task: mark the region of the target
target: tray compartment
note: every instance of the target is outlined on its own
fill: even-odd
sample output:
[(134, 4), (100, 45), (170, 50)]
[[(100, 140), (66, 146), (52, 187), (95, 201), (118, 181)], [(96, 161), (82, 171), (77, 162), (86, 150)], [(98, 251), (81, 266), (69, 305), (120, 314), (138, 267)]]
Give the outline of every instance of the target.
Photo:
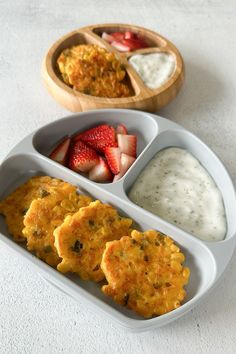
[(119, 32), (124, 33), (128, 31), (131, 31), (136, 34), (143, 38), (146, 41), (150, 48), (157, 47), (162, 47), (166, 45), (166, 41), (160, 36), (158, 36), (151, 31), (145, 30), (136, 26), (132, 26), (126, 25), (119, 24), (115, 25), (106, 25), (100, 26), (93, 28), (93, 32), (101, 38), (103, 32), (105, 32), (109, 34), (111, 34), (115, 32)]
[(102, 112), (91, 112), (83, 113), (79, 116), (83, 119), (78, 120), (78, 116), (73, 116), (62, 119), (45, 126), (35, 133), (33, 140), (33, 146), (39, 153), (47, 157), (60, 140), (65, 136), (69, 135), (73, 135), (77, 132), (81, 132), (85, 130), (96, 126), (97, 125), (105, 123), (109, 124), (115, 127), (120, 123), (125, 124), (129, 133), (137, 136), (137, 155), (139, 156), (146, 147), (156, 136), (158, 133), (158, 125), (154, 119), (150, 115), (136, 111), (112, 111), (107, 110)]
[[(169, 48), (144, 48), (146, 49), (141, 49), (131, 52), (127, 53), (127, 57), (128, 63), (138, 76), (142, 83), (142, 85), (151, 95), (155, 92), (160, 92), (167, 88), (169, 86), (170, 86), (173, 81), (179, 74), (179, 68), (181, 65), (181, 61), (179, 55)], [(130, 59), (134, 56), (138, 55), (147, 56), (151, 54), (157, 54), (157, 53), (170, 55), (174, 60), (175, 63), (173, 71), (171, 74), (164, 83), (157, 87), (153, 88), (148, 87), (144, 80), (130, 61)]]
[(71, 87), (64, 83), (64, 82), (61, 77), (57, 64), (57, 60), (63, 50), (67, 49), (75, 45), (87, 44), (88, 40), (86, 34), (77, 32), (78, 31), (74, 31), (68, 36), (63, 37), (63, 38), (54, 45), (50, 50), (52, 52), (51, 61), (52, 68), (55, 74), (66, 87)]
[(224, 167), (218, 158), (202, 141), (192, 134), (182, 129), (178, 129), (174, 130), (168, 130), (160, 133), (155, 139), (149, 147), (143, 154), (139, 161), (139, 164), (134, 165), (132, 170), (126, 176), (124, 183), (124, 189), (128, 197), (129, 191), (137, 177), (147, 164), (156, 154), (160, 150), (170, 147), (179, 147), (185, 149), (198, 159), (214, 180), (222, 195), (226, 213), (227, 225), (227, 233), (225, 239), (227, 239), (235, 235), (236, 231), (236, 220), (234, 216), (236, 213), (236, 200), (234, 188), (231, 180)]
[[(51, 55), (51, 66), (52, 74), (54, 74), (66, 88), (70, 90), (76, 94), (84, 95), (92, 98), (97, 96), (86, 95), (80, 91), (74, 90), (71, 86), (66, 84), (63, 80), (57, 64), (57, 60), (63, 50), (70, 48), (73, 46), (83, 44), (94, 44), (99, 46), (105, 49), (109, 52), (111, 47), (99, 39), (95, 35), (88, 33), (75, 31), (70, 34), (62, 38), (60, 41), (56, 42), (54, 46), (50, 49)], [(128, 85), (131, 89), (131, 95), (128, 97), (133, 97), (138, 92), (138, 88), (134, 85), (132, 83), (129, 72), (126, 68), (125, 62), (121, 61), (125, 67), (126, 71), (126, 76), (125, 80)], [(102, 96), (98, 98), (103, 98)]]
[[(214, 258), (208, 248), (198, 240), (189, 238), (185, 233), (180, 230), (176, 230), (170, 224), (170, 231), (169, 233), (180, 246), (186, 256), (186, 266), (190, 266), (191, 272), (190, 284), (187, 287), (188, 296), (185, 304), (178, 309), (167, 314), (150, 320), (145, 320), (123, 307), (118, 305), (100, 291), (100, 285), (92, 282), (81, 281), (76, 275), (62, 275), (41, 261), (31, 254), (20, 244), (16, 244), (8, 233), (3, 217), (0, 217), (0, 240), (28, 259), (35, 265), (47, 276), (57, 283), (59, 282), (59, 287), (66, 292), (68, 288), (74, 287), (75, 291), (75, 298), (88, 295), (92, 301), (94, 305), (100, 307), (114, 318), (121, 315), (123, 326), (129, 319), (137, 320), (143, 322), (155, 321), (156, 325), (169, 318), (175, 318), (175, 313), (177, 314), (188, 309), (210, 288), (214, 281), (216, 269)], [(6, 196), (33, 175), (50, 175), (54, 177), (61, 178), (71, 183), (78, 185), (82, 191), (88, 190), (93, 197), (109, 203), (116, 207), (120, 213), (122, 215), (131, 217), (141, 230), (146, 230), (152, 227), (163, 232), (163, 227), (159, 224), (157, 219), (148, 218), (143, 211), (127, 202), (122, 200), (114, 193), (107, 191), (101, 187), (71, 172), (65, 173), (65, 170), (59, 165), (51, 164), (50, 161), (42, 157), (31, 154), (27, 155), (16, 155), (11, 157), (4, 162), (0, 168), (0, 183), (1, 191), (0, 198)]]

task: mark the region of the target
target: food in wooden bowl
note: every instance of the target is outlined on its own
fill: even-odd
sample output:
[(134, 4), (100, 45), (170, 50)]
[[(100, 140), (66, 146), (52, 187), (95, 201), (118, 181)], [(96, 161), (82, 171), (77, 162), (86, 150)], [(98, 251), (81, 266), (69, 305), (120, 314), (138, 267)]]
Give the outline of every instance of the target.
[(160, 87), (166, 83), (173, 74), (175, 67), (175, 58), (170, 54), (163, 52), (159, 53), (143, 54), (137, 54), (130, 57), (129, 62), (134, 68), (140, 76), (147, 87), (151, 89), (156, 89)]
[[(85, 27), (70, 33), (58, 40), (51, 48), (44, 59), (42, 72), (45, 84), (52, 96), (61, 104), (70, 110), (76, 112), (99, 108), (131, 108), (153, 112), (161, 108), (174, 99), (183, 83), (184, 75), (184, 65), (181, 55), (173, 44), (158, 34), (154, 32), (141, 27), (121, 24), (105, 24)], [(146, 73), (147, 64), (143, 65), (141, 71), (135, 65), (136, 59), (138, 55), (143, 57), (144, 61), (154, 58), (148, 55), (154, 55), (155, 59), (153, 69), (156, 84), (150, 86), (145, 77), (153, 75)], [(169, 65), (160, 65), (160, 59), (164, 60)], [(144, 74), (140, 73), (144, 70)]]
[(129, 52), (134, 50), (141, 49), (149, 47), (149, 46), (145, 40), (141, 37), (135, 33), (130, 31), (126, 31), (128, 32), (114, 32), (109, 34), (105, 32), (102, 33), (102, 38), (112, 45), (114, 47), (119, 51), (122, 52)]
[(118, 97), (127, 97), (132, 95), (132, 88), (125, 82), (126, 76), (126, 72), (121, 62), (116, 58), (114, 53), (107, 52), (107, 50), (96, 45), (88, 44), (82, 44), (63, 50), (57, 61), (58, 66), (64, 82), (80, 92), (89, 95), (101, 97), (115, 98)]

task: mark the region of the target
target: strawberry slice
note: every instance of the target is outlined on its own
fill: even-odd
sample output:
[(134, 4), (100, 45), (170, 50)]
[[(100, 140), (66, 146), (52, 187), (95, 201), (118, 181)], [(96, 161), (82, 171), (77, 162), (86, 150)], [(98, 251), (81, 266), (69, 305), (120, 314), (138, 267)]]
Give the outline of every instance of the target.
[(133, 157), (123, 153), (121, 153), (121, 162), (120, 173), (114, 176), (113, 182), (115, 182), (119, 180), (120, 178), (124, 176), (124, 175), (130, 167), (134, 162), (136, 159)]
[(55, 161), (63, 165), (65, 165), (67, 160), (68, 153), (71, 140), (71, 138), (67, 137), (66, 138), (62, 140), (50, 154), (49, 157), (50, 158)]
[(114, 41), (110, 44), (114, 47), (121, 52), (126, 52), (130, 51), (130, 47), (118, 41)]
[(113, 40), (120, 42), (122, 42), (122, 41), (124, 38), (124, 33), (118, 32), (113, 32), (114, 33), (111, 33), (112, 38), (113, 36)]
[(103, 38), (106, 42), (111, 43), (113, 40), (114, 42), (114, 40), (113, 36), (105, 32), (103, 32), (101, 38), (102, 36), (102, 40)]
[(99, 157), (94, 149), (87, 145), (82, 141), (81, 142), (80, 140), (73, 143), (71, 148), (70, 151), (68, 167), (74, 171), (79, 172), (86, 172), (92, 169), (95, 165), (99, 163)]
[(136, 38), (136, 34), (130, 31), (126, 31), (124, 35), (124, 39)]
[(115, 147), (117, 146), (115, 130), (113, 127), (105, 124), (103, 124), (85, 131), (85, 132), (76, 135), (73, 139), (75, 141), (81, 140), (96, 150), (96, 151), (104, 153), (105, 148), (109, 146), (110, 147)]
[(96, 182), (107, 182), (112, 180), (113, 176), (110, 170), (108, 165), (104, 159), (100, 156), (99, 157), (99, 163), (90, 170), (89, 175), (89, 179)]
[(116, 129), (116, 133), (119, 134), (124, 134), (124, 135), (128, 134), (127, 127), (126, 129), (125, 125), (121, 124), (119, 124)]
[(120, 172), (120, 167), (121, 153), (120, 148), (114, 147), (107, 147), (105, 150), (105, 155), (106, 159), (111, 171), (116, 175), (117, 174)]
[(147, 43), (142, 39), (138, 38), (130, 38), (128, 39), (124, 39), (122, 42), (123, 45), (129, 47), (130, 50), (134, 50), (148, 47)]
[(137, 139), (135, 135), (131, 135), (117, 134), (118, 147), (121, 149), (121, 152), (131, 156), (136, 157), (137, 143)]

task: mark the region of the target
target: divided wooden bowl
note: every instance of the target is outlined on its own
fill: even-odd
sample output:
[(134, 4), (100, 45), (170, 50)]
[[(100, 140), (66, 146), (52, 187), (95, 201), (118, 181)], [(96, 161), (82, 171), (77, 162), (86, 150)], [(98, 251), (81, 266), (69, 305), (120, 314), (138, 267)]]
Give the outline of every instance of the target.
[[(166, 105), (175, 98), (182, 85), (184, 77), (184, 65), (182, 57), (176, 47), (169, 41), (157, 33), (141, 27), (123, 24), (103, 24), (99, 25), (88, 26), (74, 31), (60, 38), (49, 50), (44, 59), (42, 69), (42, 73), (45, 84), (48, 90), (58, 103), (73, 112), (86, 111), (91, 109), (106, 108), (125, 108), (142, 110), (151, 112), (155, 112)], [(57, 67), (57, 59), (63, 50), (77, 44), (95, 44), (100, 46), (111, 52), (114, 52), (127, 71), (127, 75), (134, 92), (133, 96), (122, 98), (111, 98), (97, 97), (80, 93), (63, 82)], [(167, 82), (157, 89), (151, 89), (146, 86), (138, 74), (128, 61), (130, 57), (136, 54), (147, 54), (161, 52), (173, 54), (176, 63), (174, 72)], [(125, 53), (121, 53), (100, 37), (103, 32), (111, 33), (120, 31), (119, 32), (131, 31), (138, 34), (144, 38), (150, 47)]]

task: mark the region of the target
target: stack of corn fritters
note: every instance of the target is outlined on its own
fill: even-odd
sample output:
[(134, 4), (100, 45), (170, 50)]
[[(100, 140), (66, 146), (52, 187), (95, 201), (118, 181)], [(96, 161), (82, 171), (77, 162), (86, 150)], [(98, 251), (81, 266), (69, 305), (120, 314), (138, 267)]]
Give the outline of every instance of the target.
[(53, 267), (64, 273), (70, 272), (78, 274), (81, 279), (99, 282), (106, 277), (108, 284), (102, 287), (102, 291), (120, 304), (128, 307), (144, 317), (149, 317), (166, 313), (180, 306), (186, 295), (184, 287), (188, 282), (190, 272), (188, 268), (181, 266), (185, 258), (171, 238), (153, 230), (142, 232), (131, 229), (132, 220), (119, 216), (118, 212), (112, 206), (96, 201), (89, 197), (78, 193), (77, 187), (58, 179), (45, 176), (35, 176), (29, 180), (0, 202), (0, 213), (4, 215), (10, 233), (16, 242), (25, 242), (28, 250)]

